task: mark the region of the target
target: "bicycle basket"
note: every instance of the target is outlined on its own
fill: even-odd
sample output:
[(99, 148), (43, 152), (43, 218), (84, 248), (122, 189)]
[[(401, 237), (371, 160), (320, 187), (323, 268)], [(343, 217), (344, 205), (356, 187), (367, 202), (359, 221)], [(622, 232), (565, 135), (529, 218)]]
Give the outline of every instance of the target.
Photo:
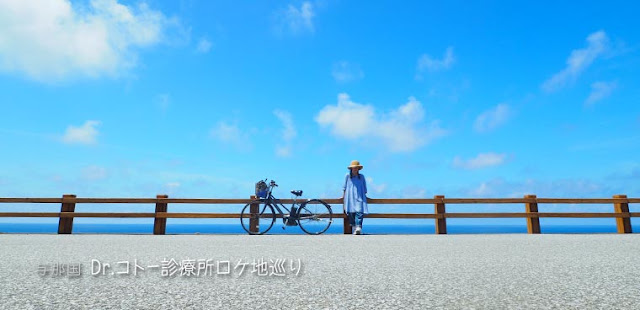
[(255, 186), (255, 195), (260, 198), (266, 198), (267, 196), (267, 185), (264, 181), (260, 180), (262, 181), (257, 182)]

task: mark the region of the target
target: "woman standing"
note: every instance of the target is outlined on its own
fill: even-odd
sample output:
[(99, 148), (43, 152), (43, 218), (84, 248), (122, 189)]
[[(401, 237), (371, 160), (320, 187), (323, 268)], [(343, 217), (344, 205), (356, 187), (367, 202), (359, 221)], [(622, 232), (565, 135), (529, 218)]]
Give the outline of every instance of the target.
[(353, 160), (348, 168), (350, 171), (346, 176), (343, 188), (344, 210), (348, 217), (350, 225), (356, 229), (353, 233), (358, 235), (362, 233), (362, 224), (364, 215), (368, 214), (367, 199), (366, 195), (367, 191), (365, 176), (358, 172), (364, 167), (357, 160)]

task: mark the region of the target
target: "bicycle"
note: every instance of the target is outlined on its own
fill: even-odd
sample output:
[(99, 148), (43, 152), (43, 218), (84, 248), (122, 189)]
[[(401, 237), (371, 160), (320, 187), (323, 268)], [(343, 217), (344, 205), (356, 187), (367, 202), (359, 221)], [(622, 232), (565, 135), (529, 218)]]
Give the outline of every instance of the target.
[[(283, 220), (283, 230), (288, 226), (299, 226), (306, 234), (317, 235), (324, 233), (328, 229), (332, 222), (333, 213), (330, 205), (319, 199), (311, 199), (301, 202), (297, 202), (297, 198), (301, 196), (303, 192), (302, 190), (292, 190), (291, 193), (295, 196), (290, 209), (287, 209), (280, 201), (272, 195), (273, 188), (278, 186), (273, 179), (267, 187), (266, 184), (266, 179), (257, 184), (263, 183), (263, 188), (259, 193), (256, 185), (256, 194), (259, 198), (245, 205), (240, 216), (242, 227), (248, 233), (254, 235), (260, 235), (270, 231), (276, 220), (275, 208)], [(286, 212), (282, 212), (282, 207)]]

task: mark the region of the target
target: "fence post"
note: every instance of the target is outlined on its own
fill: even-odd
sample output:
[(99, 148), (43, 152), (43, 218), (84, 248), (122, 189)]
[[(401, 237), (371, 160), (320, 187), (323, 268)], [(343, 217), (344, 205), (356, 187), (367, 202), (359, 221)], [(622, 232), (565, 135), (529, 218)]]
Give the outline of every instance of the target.
[(444, 217), (445, 211), (444, 195), (436, 195), (433, 199), (439, 200), (434, 205), (434, 214), (436, 215), (435, 222), (435, 233), (438, 234), (445, 234), (447, 233), (446, 228), (446, 218)]
[(525, 205), (526, 213), (530, 215), (534, 215), (536, 217), (527, 217), (527, 230), (529, 234), (541, 234), (540, 227), (540, 223), (538, 215), (538, 211), (537, 196), (535, 195), (525, 195), (524, 198), (527, 199), (533, 199), (535, 202), (526, 202)]
[[(255, 233), (259, 232), (259, 219), (255, 218), (256, 214), (259, 214), (259, 204), (253, 202), (250, 206), (250, 221), (249, 228), (250, 232)], [(257, 196), (253, 195), (249, 197), (252, 200), (256, 200)]]
[(352, 227), (350, 224), (347, 214), (343, 212), (343, 234), (352, 234)]
[(614, 195), (613, 198), (615, 199), (619, 199), (623, 200), (619, 202), (614, 202), (614, 213), (621, 213), (624, 217), (616, 217), (617, 231), (619, 233), (632, 233), (632, 228), (631, 226), (629, 210), (627, 196), (625, 195)]
[[(168, 203), (158, 202), (156, 202), (155, 216), (154, 223), (154, 235), (165, 235), (166, 231), (166, 226), (167, 218), (165, 217), (158, 217), (158, 213), (161, 212), (165, 212), (166, 214), (168, 207)], [(168, 198), (168, 195), (157, 195), (156, 198), (159, 199), (164, 199)]]
[(343, 219), (343, 234), (352, 234), (353, 228), (350, 223), (349, 218), (345, 210), (346, 210), (344, 207), (344, 200), (343, 203), (343, 213), (342, 211)]
[(76, 195), (69, 194), (65, 194), (62, 198), (61, 213), (59, 220), (58, 234), (71, 234), (72, 232), (73, 221), (73, 217), (62, 217), (62, 212), (75, 212), (75, 201)]

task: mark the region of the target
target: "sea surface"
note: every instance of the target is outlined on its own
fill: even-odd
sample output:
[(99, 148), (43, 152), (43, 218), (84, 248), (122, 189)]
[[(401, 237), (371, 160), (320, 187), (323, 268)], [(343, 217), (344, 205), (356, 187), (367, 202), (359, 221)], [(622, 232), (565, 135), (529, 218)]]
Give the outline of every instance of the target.
[[(153, 234), (153, 224), (107, 224), (85, 223), (73, 223), (73, 233), (83, 234)], [(166, 234), (242, 234), (246, 233), (239, 224), (176, 224), (167, 224)], [(447, 234), (527, 234), (526, 225), (447, 225)], [(371, 224), (363, 226), (363, 233), (368, 234), (434, 234), (435, 229), (434, 225), (390, 225)], [(541, 227), (541, 233), (560, 234), (571, 234), (616, 233), (616, 225), (545, 225)], [(57, 233), (58, 223), (0, 223), (0, 233), (20, 233), (53, 234)], [(282, 225), (275, 224), (268, 233), (273, 234), (305, 234), (299, 227), (291, 226), (282, 229)], [(343, 230), (342, 224), (333, 224), (325, 234), (341, 234)], [(634, 232), (640, 232), (640, 226), (636, 225), (632, 227)]]

